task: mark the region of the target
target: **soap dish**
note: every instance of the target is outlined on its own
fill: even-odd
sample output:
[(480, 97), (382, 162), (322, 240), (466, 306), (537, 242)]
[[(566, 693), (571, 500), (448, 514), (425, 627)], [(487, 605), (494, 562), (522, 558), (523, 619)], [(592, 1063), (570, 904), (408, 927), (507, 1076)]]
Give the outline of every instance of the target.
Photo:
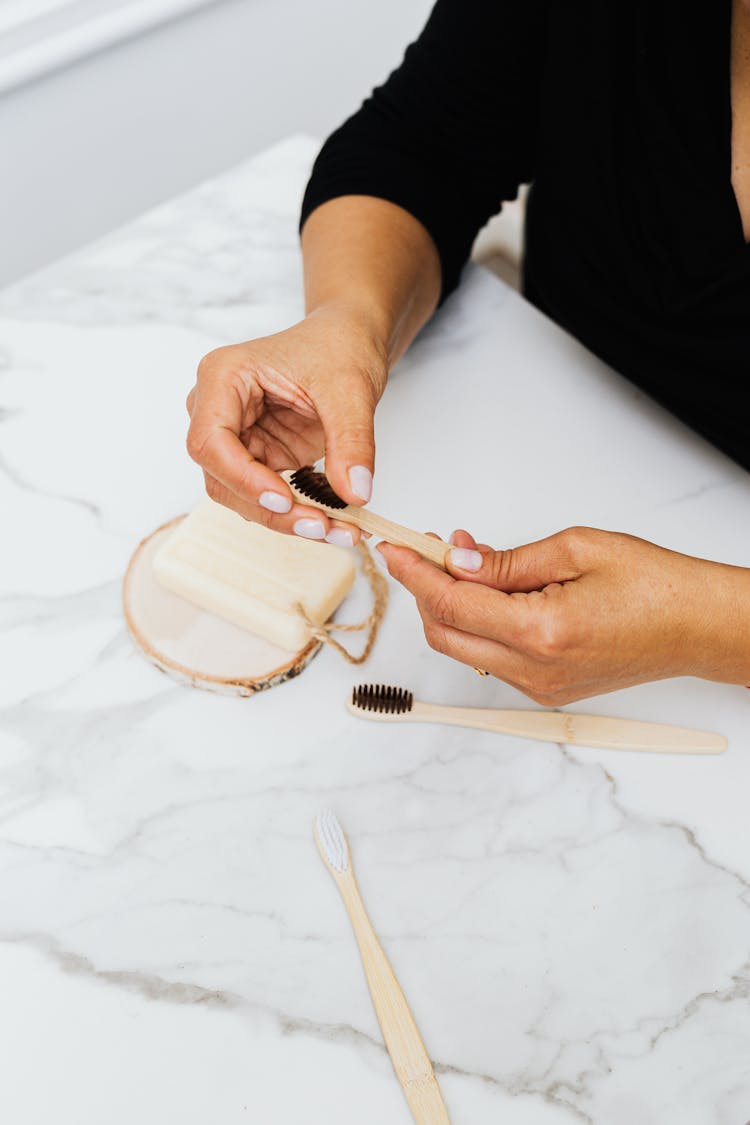
[(151, 663), (180, 683), (223, 694), (249, 696), (296, 677), (318, 653), (323, 644), (313, 638), (299, 651), (293, 652), (282, 649), (253, 634), (203, 610), (164, 588), (157, 582), (153, 570), (154, 556), (170, 533), (186, 517), (180, 516), (158, 528), (138, 545), (128, 565), (123, 586), (123, 604), (126, 623), (133, 641)]

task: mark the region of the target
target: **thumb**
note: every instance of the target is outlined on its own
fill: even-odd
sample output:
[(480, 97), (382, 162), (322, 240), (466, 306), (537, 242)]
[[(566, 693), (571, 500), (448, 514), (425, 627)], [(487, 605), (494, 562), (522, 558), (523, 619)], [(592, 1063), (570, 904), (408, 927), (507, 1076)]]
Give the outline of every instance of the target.
[(361, 505), (369, 501), (371, 495), (375, 453), (374, 426), (375, 396), (361, 380), (336, 384), (316, 405), (324, 430), (326, 476), (337, 494), (351, 504)]
[(569, 544), (563, 534), (558, 534), (533, 543), (505, 550), (478, 551), (460, 547), (454, 548), (448, 553), (447, 564), (450, 573), (463, 580), (477, 582), (508, 593), (533, 591), (553, 583), (561, 583), (581, 577), (581, 567), (576, 564)]

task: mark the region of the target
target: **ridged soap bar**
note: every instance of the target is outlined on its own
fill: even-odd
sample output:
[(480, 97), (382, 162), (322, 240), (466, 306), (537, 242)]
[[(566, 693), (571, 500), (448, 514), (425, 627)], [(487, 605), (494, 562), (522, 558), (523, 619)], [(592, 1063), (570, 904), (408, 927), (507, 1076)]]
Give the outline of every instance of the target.
[(286, 650), (299, 652), (311, 638), (310, 629), (299, 609), (301, 605), (308, 620), (317, 626), (326, 622), (353, 585), (356, 570), (350, 553), (344, 549), (278, 533), (247, 520), (208, 499), (189, 515), (175, 529), (153, 559), (154, 572), (159, 584), (195, 605), (249, 631)]

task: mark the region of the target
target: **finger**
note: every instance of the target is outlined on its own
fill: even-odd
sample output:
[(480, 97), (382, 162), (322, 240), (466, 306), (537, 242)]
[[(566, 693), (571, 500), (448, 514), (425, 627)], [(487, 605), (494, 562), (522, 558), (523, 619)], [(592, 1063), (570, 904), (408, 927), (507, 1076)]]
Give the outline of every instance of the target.
[(581, 569), (574, 558), (569, 539), (562, 533), (521, 547), (495, 551), (455, 547), (448, 554), (446, 562), (450, 573), (464, 580), (485, 585), (507, 593), (518, 592), (529, 592), (540, 589), (552, 583), (563, 583), (581, 577)]
[[(285, 481), (275, 472), (261, 462), (254, 460), (238, 437), (239, 433), (254, 422), (252, 412), (246, 409), (244, 388), (240, 387), (222, 370), (214, 374), (208, 374), (202, 378), (196, 389), (187, 441), (188, 453), (208, 475), (218, 481), (245, 502), (259, 504), (278, 514), (291, 510), (293, 497)], [(263, 493), (268, 494), (260, 504)]]
[(276, 531), (320, 541), (328, 539), (331, 530), (330, 521), (321, 511), (301, 505), (294, 504), (288, 513), (275, 513), (259, 505), (240, 497), (220, 481), (204, 472), (204, 479), (208, 496), (216, 502), (236, 512), (247, 520), (258, 523)]
[(346, 382), (316, 398), (316, 406), (324, 431), (326, 447), (325, 462), (326, 474), (335, 492), (349, 503), (360, 505), (368, 502), (371, 497), (375, 455), (374, 425), (375, 396), (363, 378)]
[(598, 679), (582, 681), (578, 678), (561, 686), (559, 673), (550, 678), (549, 669), (530, 656), (488, 639), (473, 636), (434, 620), (427, 615), (422, 615), (425, 636), (431, 648), (475, 669), (483, 669), (535, 701), (549, 707), (557, 707), (609, 691), (619, 690), (625, 685), (620, 677), (611, 682)]
[(534, 665), (530, 658), (500, 643), (453, 628), (426, 615), (422, 615), (425, 638), (432, 649), (473, 668), (481, 668), (521, 691), (533, 679)]
[(452, 532), (449, 538), (449, 543), (454, 547), (473, 550), (477, 550), (477, 544), (473, 537), (469, 532), (462, 529), (457, 529)]
[(477, 550), (481, 553), (485, 554), (493, 549), (487, 543), (477, 543), (471, 533), (462, 529), (457, 529), (450, 534), (449, 543), (453, 546)]
[(327, 542), (340, 546), (347, 547), (351, 547), (357, 544), (360, 540), (362, 536), (360, 529), (351, 524), (340, 521), (331, 520), (329, 532), (326, 537)]
[(449, 537), (449, 543), (454, 547), (470, 550), (476, 550), (476, 542), (470, 534), (461, 530), (454, 530)]
[(513, 648), (524, 649), (524, 641), (532, 621), (532, 613), (525, 599), (518, 599), (483, 585), (459, 581), (425, 560), (409, 549), (381, 543), (377, 548), (385, 558), (390, 574), (415, 596), (422, 612), (447, 625), (481, 637), (489, 637)]

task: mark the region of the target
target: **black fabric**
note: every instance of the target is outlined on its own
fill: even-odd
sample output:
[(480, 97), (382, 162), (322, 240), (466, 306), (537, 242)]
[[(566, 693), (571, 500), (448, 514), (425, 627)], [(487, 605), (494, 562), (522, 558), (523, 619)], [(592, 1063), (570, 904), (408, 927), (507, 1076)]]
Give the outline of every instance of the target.
[(529, 299), (599, 355), (750, 469), (750, 254), (731, 184), (730, 0), (564, 0), (439, 0), (420, 38), (407, 50), (403, 63), (327, 141), (318, 158), (303, 202), (302, 221), (322, 202), (347, 193), (387, 198), (412, 212), (430, 232), (441, 258), (444, 297), (455, 287), (477, 231), (524, 182), (532, 182), (527, 213), (523, 288)]

